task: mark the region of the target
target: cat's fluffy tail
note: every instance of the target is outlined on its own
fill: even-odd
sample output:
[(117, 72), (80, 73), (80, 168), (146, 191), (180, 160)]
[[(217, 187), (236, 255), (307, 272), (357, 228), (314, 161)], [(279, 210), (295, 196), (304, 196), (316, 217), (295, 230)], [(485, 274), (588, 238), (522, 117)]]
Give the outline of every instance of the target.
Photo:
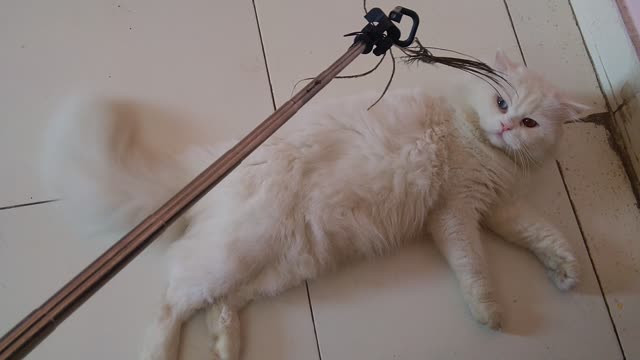
[(52, 122), (46, 132), (43, 166), (43, 177), (46, 186), (52, 194), (62, 199), (65, 215), (69, 217), (75, 225), (92, 234), (107, 231), (126, 231), (143, 219), (186, 184), (193, 174), (179, 159), (187, 143), (186, 127), (178, 121), (158, 116), (163, 113), (138, 105), (115, 100), (76, 99), (69, 102)]

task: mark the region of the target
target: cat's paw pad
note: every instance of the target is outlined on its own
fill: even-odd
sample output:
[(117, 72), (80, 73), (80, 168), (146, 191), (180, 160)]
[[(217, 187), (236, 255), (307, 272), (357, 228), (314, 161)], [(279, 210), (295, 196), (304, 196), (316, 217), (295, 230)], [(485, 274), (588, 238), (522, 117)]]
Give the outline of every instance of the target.
[(559, 289), (564, 290), (568, 290), (574, 287), (578, 283), (579, 275), (579, 267), (578, 262), (574, 256), (569, 252), (565, 252), (556, 256), (552, 259), (547, 259), (546, 265), (547, 274)]
[(470, 305), (470, 309), (473, 316), (478, 322), (494, 330), (498, 330), (501, 329), (501, 313), (499, 305), (493, 301), (487, 302), (479, 302)]

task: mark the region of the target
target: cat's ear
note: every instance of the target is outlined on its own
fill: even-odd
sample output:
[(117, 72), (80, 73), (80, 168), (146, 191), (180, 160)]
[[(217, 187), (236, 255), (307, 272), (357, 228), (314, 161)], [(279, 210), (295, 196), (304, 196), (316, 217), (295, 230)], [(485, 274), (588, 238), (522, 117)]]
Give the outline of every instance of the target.
[(496, 53), (495, 64), (496, 71), (497, 70), (501, 72), (506, 73), (517, 68), (518, 64), (514, 63), (504, 52), (502, 49), (498, 49)]
[(562, 96), (560, 101), (563, 106), (572, 116), (577, 117), (585, 114), (592, 109), (592, 106), (586, 104), (580, 101), (570, 97), (566, 96)]

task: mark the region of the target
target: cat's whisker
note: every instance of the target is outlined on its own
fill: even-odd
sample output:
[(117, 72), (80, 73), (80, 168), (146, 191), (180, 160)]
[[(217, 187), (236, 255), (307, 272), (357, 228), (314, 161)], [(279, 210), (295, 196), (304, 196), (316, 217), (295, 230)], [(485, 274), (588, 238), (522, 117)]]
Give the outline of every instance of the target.
[(517, 150), (514, 148), (508, 147), (507, 149), (509, 153), (509, 155), (512, 159), (514, 162), (516, 169), (516, 171), (521, 172), (522, 172), (523, 177), (525, 175), (522, 169), (523, 169), (523, 165), (522, 165), (520, 157)]
[(522, 173), (524, 177), (527, 177), (527, 171), (526, 162), (522, 153), (520, 149), (517, 149), (516, 152), (520, 160), (521, 164)]
[(536, 160), (529, 149), (526, 144), (522, 144), (525, 153), (528, 157), (530, 161), (534, 166), (538, 167), (542, 166), (541, 165), (540, 161)]
[(526, 143), (522, 142), (520, 142), (520, 146), (522, 149), (523, 153), (526, 157), (530, 165), (532, 165), (538, 167), (540, 164), (535, 158), (530, 151)]
[(521, 142), (521, 146), (523, 155), (526, 159), (527, 163), (527, 174), (525, 175), (529, 176), (533, 170), (532, 167), (536, 164), (534, 159), (524, 142)]
[(517, 153), (514, 149), (513, 154), (513, 155), (517, 173), (518, 172), (522, 174), (520, 175), (524, 175), (524, 173), (522, 171), (522, 167), (520, 164), (519, 158)]
[(525, 145), (523, 142), (519, 140), (519, 148), (524, 164), (525, 170), (524, 174), (526, 178), (530, 175), (531, 169), (529, 159), (526, 152)]
[(526, 146), (520, 139), (514, 137), (512, 141), (515, 143), (512, 150), (515, 155), (516, 162), (516, 167), (520, 169), (524, 177), (528, 177), (530, 170), (530, 154), (527, 153)]

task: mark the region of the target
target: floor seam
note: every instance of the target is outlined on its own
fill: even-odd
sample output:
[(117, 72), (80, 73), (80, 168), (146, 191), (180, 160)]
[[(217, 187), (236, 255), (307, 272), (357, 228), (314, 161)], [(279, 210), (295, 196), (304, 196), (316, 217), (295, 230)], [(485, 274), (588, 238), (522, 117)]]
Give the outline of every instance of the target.
[(613, 316), (599, 276), (592, 256), (591, 251), (580, 220), (573, 200), (567, 184), (565, 178), (560, 162), (556, 159), (556, 164), (559, 172), (573, 212), (577, 224), (593, 271), (596, 278), (599, 289), (607, 311), (610, 321), (612, 327), (622, 355), (623, 360), (626, 360), (626, 356)]
[(58, 201), (60, 199), (49, 199), (51, 200), (36, 201), (34, 202), (24, 203), (12, 205), (0, 207), (0, 210), (6, 210), (18, 208), (31, 206), (45, 204)]
[(264, 63), (265, 68), (270, 91), (273, 109), (275, 112), (276, 108), (275, 96), (274, 92), (268, 63), (267, 56), (264, 45), (257, 9), (255, 2), (255, 0), (252, 0), (252, 4), (258, 32)]
[[(256, 21), (257, 28), (266, 72), (270, 90), (273, 109), (275, 112), (276, 108), (275, 95), (274, 93), (272, 81), (269, 68), (267, 56), (264, 44), (263, 37), (260, 25), (257, 8), (255, 1), (256, 0), (252, 0), (252, 4)], [(307, 281), (305, 281), (306, 292), (313, 329), (317, 352), (319, 360), (322, 360), (322, 356), (320, 348), (314, 313), (311, 299), (310, 294), (309, 285)]]
[(525, 66), (527, 66), (526, 58), (525, 58), (521, 44), (518, 36), (512, 16), (508, 5), (507, 0), (503, 0), (504, 5), (511, 25), (521, 56), (522, 60)]
[(316, 340), (316, 344), (318, 356), (320, 360), (322, 360), (322, 356), (321, 354), (318, 336), (315, 319), (312, 303), (310, 295), (310, 291), (308, 281), (305, 281), (305, 284), (308, 301), (311, 318), (313, 324), (314, 334)]

